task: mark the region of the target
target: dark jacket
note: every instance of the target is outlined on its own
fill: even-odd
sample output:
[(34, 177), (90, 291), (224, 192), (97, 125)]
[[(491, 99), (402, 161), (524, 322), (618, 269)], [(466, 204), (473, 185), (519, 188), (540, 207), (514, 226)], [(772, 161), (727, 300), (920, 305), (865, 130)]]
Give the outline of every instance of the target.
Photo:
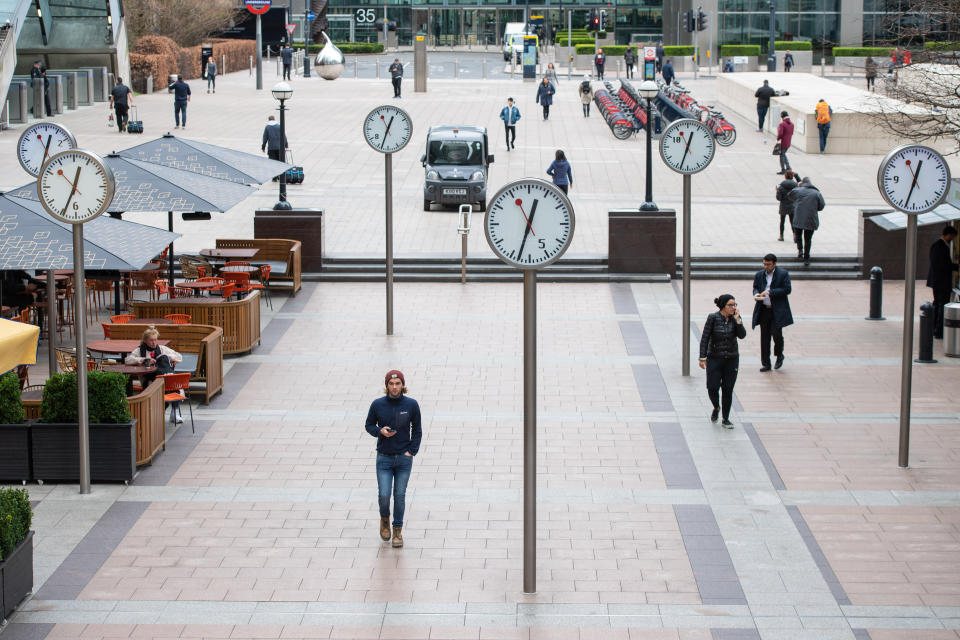
[(402, 78), (404, 69), (403, 68), (403, 63), (395, 62), (389, 67), (389, 71), (391, 75), (391, 78)]
[(289, 65), (292, 63), (292, 59), (294, 51), (291, 47), (284, 47), (280, 52), (282, 63), (285, 65)]
[(168, 89), (173, 89), (175, 101), (187, 101), (189, 96), (191, 95), (191, 91), (189, 85), (185, 82), (178, 80), (168, 86)]
[(789, 193), (789, 200), (794, 203), (794, 210), (793, 227), (797, 229), (816, 230), (819, 226), (818, 212), (824, 209), (825, 203), (823, 196), (817, 188), (809, 183), (802, 183)]
[(865, 63), (865, 77), (870, 78), (876, 78), (878, 65), (873, 59), (872, 57), (868, 57)]
[[(772, 276), (769, 297), (774, 317), (773, 324), (775, 328), (783, 328), (794, 323), (788, 297), (792, 290), (789, 272), (783, 268), (775, 267)], [(767, 289), (765, 270), (760, 270), (755, 276), (753, 286), (753, 294), (757, 295)], [(758, 325), (761, 309), (766, 305), (761, 301), (756, 301), (752, 317), (752, 329)]]
[(657, 43), (655, 51), (655, 55), (657, 60), (662, 60), (665, 54), (664, 48), (662, 43)]
[[(418, 453), (422, 437), (420, 408), (416, 401), (402, 394), (396, 398), (386, 395), (373, 401), (370, 407), (366, 421), (365, 428), (370, 435), (378, 438), (377, 452), (387, 455), (401, 455), (407, 452), (414, 456)], [(396, 430), (395, 434), (389, 438), (382, 435), (379, 430), (386, 425)]]
[(789, 199), (789, 193), (799, 185), (794, 179), (784, 179), (778, 186), (776, 190), (776, 198), (779, 203), (779, 215), (787, 215), (792, 217), (794, 210), (794, 205)]
[(674, 70), (671, 63), (667, 62), (663, 64), (661, 72), (663, 79), (667, 84), (671, 84), (675, 76)]
[(521, 117), (521, 115), (518, 108), (515, 105), (511, 107), (506, 105), (501, 111), (499, 117), (504, 121), (505, 125), (515, 125)]
[(548, 167), (546, 173), (552, 177), (554, 185), (572, 185), (572, 172), (571, 167), (568, 161), (565, 160), (555, 161)]
[(700, 358), (727, 358), (739, 356), (737, 338), (742, 339), (746, 337), (746, 330), (742, 323), (738, 324), (732, 316), (726, 320), (721, 313), (717, 311), (708, 315), (703, 331), (700, 344)]
[(552, 85), (548, 82), (547, 84), (539, 84), (535, 101), (543, 106), (548, 106), (552, 105), (553, 96), (555, 91)]
[(795, 65), (795, 62), (791, 52), (784, 55), (784, 65), (786, 69)]
[(624, 54), (624, 58), (625, 64), (631, 65), (636, 63), (637, 58), (632, 48), (628, 48)]
[(770, 98), (775, 95), (774, 89), (768, 85), (763, 85), (755, 92), (755, 96), (757, 99), (757, 107), (769, 107), (770, 103)]
[(129, 106), (128, 96), (132, 94), (131, 90), (125, 84), (116, 84), (111, 91), (111, 95), (110, 96), (114, 105)]
[(937, 292), (949, 293), (953, 286), (952, 272), (958, 271), (958, 264), (953, 262), (949, 247), (941, 237), (931, 245), (929, 256), (930, 260), (926, 285)]
[(281, 129), (278, 123), (273, 123), (265, 126), (262, 138), (262, 150), (277, 150), (281, 151), (289, 147), (285, 134), (281, 137)]
[(598, 53), (595, 55), (594, 62), (595, 66), (599, 67), (603, 67), (605, 65), (606, 57), (606, 53)]
[(780, 121), (777, 132), (777, 141), (781, 143), (781, 148), (784, 152), (790, 148), (794, 131), (794, 125), (788, 116)]

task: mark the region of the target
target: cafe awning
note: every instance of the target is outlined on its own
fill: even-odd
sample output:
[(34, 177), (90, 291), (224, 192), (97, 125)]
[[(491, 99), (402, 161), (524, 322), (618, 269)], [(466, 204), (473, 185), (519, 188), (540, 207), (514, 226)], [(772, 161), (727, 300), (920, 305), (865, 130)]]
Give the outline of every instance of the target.
[(38, 326), (4, 319), (0, 319), (0, 374), (5, 373), (22, 364), (36, 364), (37, 344), (40, 330)]

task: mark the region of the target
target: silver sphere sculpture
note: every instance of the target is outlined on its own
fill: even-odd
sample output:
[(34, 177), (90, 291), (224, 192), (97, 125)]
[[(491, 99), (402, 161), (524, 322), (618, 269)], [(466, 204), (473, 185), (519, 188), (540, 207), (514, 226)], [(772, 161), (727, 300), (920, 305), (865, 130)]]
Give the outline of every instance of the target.
[(343, 73), (345, 65), (345, 57), (341, 50), (335, 46), (331, 39), (325, 32), (321, 32), (326, 39), (326, 43), (315, 59), (315, 68), (319, 76), (326, 80), (335, 80)]

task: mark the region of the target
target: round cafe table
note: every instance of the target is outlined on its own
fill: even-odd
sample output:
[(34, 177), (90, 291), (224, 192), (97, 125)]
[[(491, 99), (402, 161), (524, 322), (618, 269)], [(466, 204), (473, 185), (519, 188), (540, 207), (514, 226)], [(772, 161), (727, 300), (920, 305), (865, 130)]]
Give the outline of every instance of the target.
[(202, 295), (202, 291), (207, 290), (215, 289), (221, 286), (217, 281), (190, 281), (186, 282), (175, 283), (175, 287), (181, 288), (189, 288), (194, 290), (195, 296), (199, 297)]
[(106, 371), (121, 373), (127, 376), (126, 392), (128, 396), (133, 396), (133, 378), (136, 377), (142, 379), (143, 376), (157, 372), (156, 366), (133, 365), (121, 364), (105, 365), (101, 368)]
[[(103, 339), (101, 340), (92, 340), (88, 341), (86, 347), (88, 351), (109, 354), (117, 354), (124, 355), (128, 354), (141, 345), (140, 339)], [(157, 341), (159, 345), (169, 345), (170, 339), (161, 339)]]

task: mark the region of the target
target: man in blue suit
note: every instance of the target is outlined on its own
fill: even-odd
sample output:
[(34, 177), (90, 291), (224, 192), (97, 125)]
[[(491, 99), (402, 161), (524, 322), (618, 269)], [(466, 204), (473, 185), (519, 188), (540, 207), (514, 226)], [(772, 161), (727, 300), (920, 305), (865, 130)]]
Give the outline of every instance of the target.
[(752, 319), (752, 329), (760, 325), (761, 331), (761, 372), (771, 371), (770, 350), (770, 340), (773, 339), (776, 360), (774, 368), (781, 368), (784, 358), (783, 352), (784, 344), (782, 329), (794, 323), (788, 299), (792, 290), (789, 272), (785, 269), (777, 267), (777, 258), (773, 253), (763, 256), (763, 269), (755, 274), (753, 289), (755, 304)]

